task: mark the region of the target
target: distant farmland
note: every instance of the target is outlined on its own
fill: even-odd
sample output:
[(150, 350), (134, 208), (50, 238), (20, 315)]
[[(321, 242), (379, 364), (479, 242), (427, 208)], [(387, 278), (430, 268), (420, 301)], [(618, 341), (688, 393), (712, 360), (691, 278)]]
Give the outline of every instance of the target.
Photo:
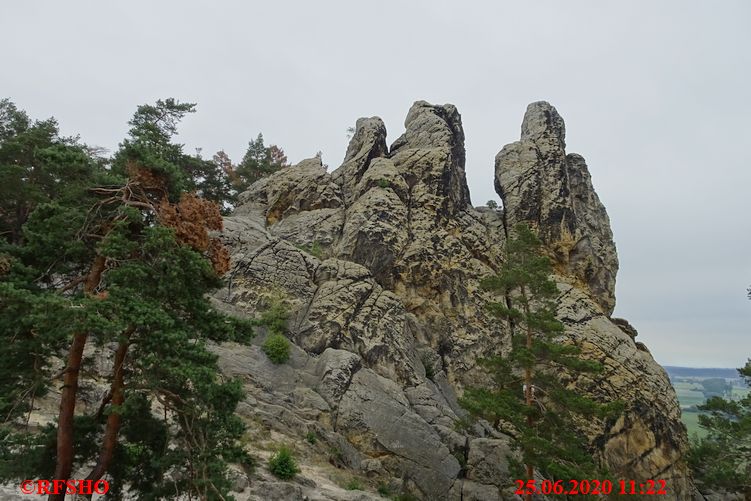
[(701, 382), (708, 379), (724, 379), (731, 389), (725, 394), (725, 398), (739, 399), (746, 395), (750, 390), (739, 377), (736, 369), (726, 368), (696, 368), (665, 366), (680, 403), (682, 414), (682, 420), (687, 427), (689, 438), (695, 435), (702, 437), (707, 434), (698, 424), (698, 418), (701, 413), (697, 410), (697, 406), (705, 402), (706, 398), (705, 389)]

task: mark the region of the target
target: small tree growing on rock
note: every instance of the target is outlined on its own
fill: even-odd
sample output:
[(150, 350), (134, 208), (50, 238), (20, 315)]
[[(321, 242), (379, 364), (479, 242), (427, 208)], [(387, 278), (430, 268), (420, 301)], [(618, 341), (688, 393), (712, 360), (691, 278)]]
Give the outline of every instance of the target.
[(503, 270), (497, 275), (484, 280), (482, 288), (502, 294), (504, 300), (488, 304), (489, 309), (496, 317), (509, 320), (512, 332), (512, 347), (508, 357), (496, 356), (479, 361), (487, 371), (490, 380), (488, 385), (467, 388), (459, 403), (473, 416), (485, 419), (511, 436), (522, 463), (510, 458), (517, 477), (533, 481), (535, 468), (550, 479), (567, 481), (573, 479), (595, 478), (600, 473), (587, 447), (586, 439), (577, 429), (574, 416), (603, 416), (615, 406), (603, 406), (566, 387), (557, 375), (564, 370), (572, 374), (580, 371), (592, 372), (601, 369), (598, 363), (582, 360), (577, 347), (560, 342), (557, 338), (564, 332), (564, 325), (555, 318), (557, 287), (550, 277), (552, 270), (550, 259), (542, 253), (542, 244), (530, 228), (522, 224), (517, 226), (505, 249), (506, 259)]

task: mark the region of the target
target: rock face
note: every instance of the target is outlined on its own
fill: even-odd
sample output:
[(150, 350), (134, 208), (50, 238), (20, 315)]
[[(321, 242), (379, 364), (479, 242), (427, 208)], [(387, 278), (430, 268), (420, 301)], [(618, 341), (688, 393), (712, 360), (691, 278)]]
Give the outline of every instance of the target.
[(555, 108), (546, 102), (535, 102), (528, 106), (522, 125), (521, 140), (504, 147), (496, 157), (495, 186), (504, 203), (506, 222), (509, 228), (521, 222), (536, 228), (556, 259), (568, 273), (579, 279), (590, 289), (592, 297), (608, 316), (612, 314), (615, 304), (614, 292), (618, 261), (607, 214), (592, 186), (590, 175), (583, 156), (565, 153), (565, 124)]
[[(508, 473), (509, 438), (480, 423), (471, 433), (456, 431), (455, 422), (463, 414), (456, 401), (464, 386), (481, 378), (477, 358), (509, 351), (509, 326), (489, 315), (483, 305), (494, 299), (479, 287), (481, 279), (503, 268), (503, 243), (516, 222), (527, 222), (538, 228), (555, 260), (560, 293), (558, 313), (570, 342), (580, 345), (585, 356), (602, 362), (606, 371), (594, 378), (566, 379), (601, 402), (623, 400), (625, 413), (610, 422), (584, 424), (593, 452), (622, 479), (667, 479), (671, 499), (691, 499), (694, 489), (683, 458), (687, 446), (676, 397), (662, 368), (634, 342), (635, 330), (625, 321), (611, 321), (617, 260), (607, 214), (594, 191), (584, 159), (565, 152), (563, 120), (549, 103), (532, 103), (524, 117), (521, 140), (504, 147), (495, 160), (495, 185), (504, 202), (504, 211), (472, 207), (464, 170), (464, 135), (458, 110), (452, 105), (437, 106), (421, 101), (414, 104), (407, 115), (404, 132), (388, 149), (385, 126), (379, 118), (360, 118), (341, 167), (329, 174), (316, 158), (282, 170), (254, 184), (241, 198), (242, 203), (226, 221), (223, 237), (232, 252), (232, 270), (226, 287), (215, 295), (216, 306), (234, 315), (254, 316), (274, 297), (281, 297), (290, 308), (289, 337), (294, 343), (292, 360), (281, 366), (271, 364), (256, 344), (250, 348), (225, 345), (215, 347), (226, 373), (245, 378), (248, 396), (244, 409), (258, 444), (283, 441), (293, 444), (303, 458), (303, 485), (287, 485), (264, 477), (264, 489), (312, 499), (355, 499), (328, 484), (345, 470), (374, 488), (379, 483), (392, 492), (407, 491), (424, 500), (508, 499), (513, 480)], [(321, 438), (317, 445), (305, 445), (305, 434), (312, 432)]]

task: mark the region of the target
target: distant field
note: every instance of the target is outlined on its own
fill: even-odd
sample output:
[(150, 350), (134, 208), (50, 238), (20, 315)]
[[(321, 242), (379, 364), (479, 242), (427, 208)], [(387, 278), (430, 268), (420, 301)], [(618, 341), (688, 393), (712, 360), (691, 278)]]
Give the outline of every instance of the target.
[(694, 383), (680, 382), (673, 383), (680, 404), (682, 408), (698, 405), (705, 401), (704, 394), (700, 391), (701, 385)]
[(698, 423), (698, 419), (699, 413), (695, 412), (690, 412), (682, 411), (682, 422), (686, 425), (688, 433), (688, 437), (691, 438), (696, 434), (699, 438), (706, 436), (706, 431), (701, 428)]
[(739, 399), (743, 398), (751, 392), (751, 389), (747, 388), (745, 388), (733, 387), (732, 393), (732, 397), (735, 399)]
[(672, 384), (675, 389), (682, 411), (682, 420), (687, 428), (689, 438), (695, 436), (702, 437), (706, 436), (706, 431), (699, 427), (698, 422), (699, 412), (686, 410), (690, 407), (694, 407), (705, 402), (701, 381), (707, 378), (720, 377), (725, 378), (735, 384), (732, 389), (732, 399), (739, 399), (748, 394), (751, 389), (738, 386), (737, 372), (733, 369), (701, 369), (678, 367), (666, 367), (671, 379)]

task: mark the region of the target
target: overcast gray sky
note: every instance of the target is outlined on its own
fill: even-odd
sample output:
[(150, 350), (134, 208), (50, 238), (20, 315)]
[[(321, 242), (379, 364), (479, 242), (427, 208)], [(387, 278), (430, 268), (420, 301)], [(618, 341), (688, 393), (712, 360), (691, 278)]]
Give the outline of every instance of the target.
[(250, 139), (262, 131), (268, 143), (281, 145), (293, 163), (321, 151), (331, 170), (340, 164), (347, 146), (346, 130), (359, 116), (382, 116), (392, 141), (401, 134), (407, 110), (414, 100), (455, 104), (461, 112), (466, 133), (467, 175), (475, 206), (497, 197), (492, 188), (493, 158), (503, 145), (518, 139), (523, 112), (530, 101), (546, 100), (555, 105), (566, 121), (568, 150), (585, 156), (597, 190), (610, 215), (621, 265), (618, 277), (616, 315), (630, 319), (659, 362), (674, 365), (738, 367), (751, 355), (751, 303), (744, 292), (751, 283), (751, 225), (749, 215), (751, 176), (751, 2), (745, 1), (568, 1), (466, 2), (454, 1), (288, 1), (244, 2), (200, 1), (47, 1), (4, 1), (0, 7), (0, 93), (37, 118), (57, 117), (65, 134), (80, 133), (85, 142), (114, 150), (127, 131), (127, 122), (137, 105), (168, 96), (198, 103), (198, 112), (184, 121), (181, 138), (190, 151), (199, 146), (207, 156), (222, 148), (238, 161)]

